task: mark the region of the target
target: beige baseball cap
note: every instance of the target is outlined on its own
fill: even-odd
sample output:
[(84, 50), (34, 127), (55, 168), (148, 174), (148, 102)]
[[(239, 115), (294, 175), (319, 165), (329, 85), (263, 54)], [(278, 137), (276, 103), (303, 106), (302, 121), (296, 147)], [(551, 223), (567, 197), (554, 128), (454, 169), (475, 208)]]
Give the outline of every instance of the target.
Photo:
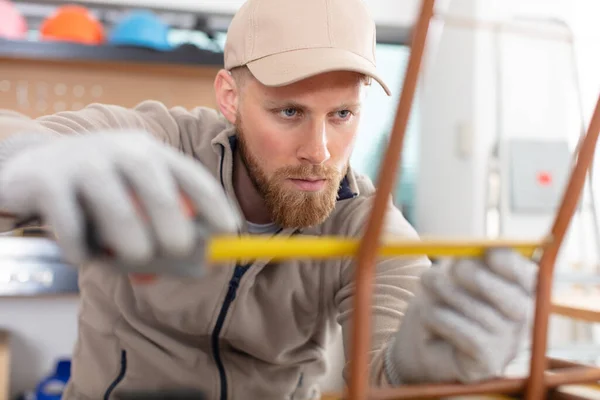
[(371, 77), (379, 83), (387, 94), (391, 94), (389, 88), (377, 72), (375, 56), (376, 44), (376, 27), (363, 0), (247, 0), (240, 8), (233, 18), (228, 30), (224, 53), (224, 67), (229, 70), (235, 67), (246, 65), (257, 80), (267, 86), (283, 86), (325, 72), (340, 70), (359, 72)]

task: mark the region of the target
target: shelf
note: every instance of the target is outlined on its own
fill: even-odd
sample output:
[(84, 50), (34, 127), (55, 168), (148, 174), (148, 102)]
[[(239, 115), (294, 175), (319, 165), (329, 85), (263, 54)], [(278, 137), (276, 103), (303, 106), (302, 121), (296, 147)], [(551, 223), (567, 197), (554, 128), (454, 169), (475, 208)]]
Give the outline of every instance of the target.
[(6, 40), (0, 39), (0, 59), (22, 59), (68, 61), (105, 61), (109, 62), (171, 64), (193, 66), (204, 66), (221, 67), (223, 63), (223, 53), (201, 49), (195, 45), (187, 44), (182, 45), (171, 51), (156, 51), (144, 48), (126, 47), (119, 47), (108, 45), (100, 45), (96, 46), (62, 42), (42, 42)]

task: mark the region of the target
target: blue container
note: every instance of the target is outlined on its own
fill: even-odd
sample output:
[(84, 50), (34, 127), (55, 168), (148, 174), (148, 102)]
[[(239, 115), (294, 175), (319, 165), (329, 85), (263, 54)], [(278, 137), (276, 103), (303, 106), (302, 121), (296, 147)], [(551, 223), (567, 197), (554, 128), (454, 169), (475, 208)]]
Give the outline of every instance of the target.
[(38, 383), (35, 393), (35, 400), (60, 400), (66, 385), (70, 377), (71, 369), (71, 360), (67, 359), (62, 359), (57, 362), (55, 370), (52, 375), (48, 376)]

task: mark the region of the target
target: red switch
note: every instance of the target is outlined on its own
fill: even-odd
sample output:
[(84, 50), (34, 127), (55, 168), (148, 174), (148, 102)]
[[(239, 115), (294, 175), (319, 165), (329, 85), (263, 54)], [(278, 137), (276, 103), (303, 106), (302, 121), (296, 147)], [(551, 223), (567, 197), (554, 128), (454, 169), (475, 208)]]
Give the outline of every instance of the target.
[(543, 186), (547, 186), (551, 184), (552, 182), (552, 176), (550, 173), (543, 171), (542, 171), (537, 174), (537, 180), (539, 184)]

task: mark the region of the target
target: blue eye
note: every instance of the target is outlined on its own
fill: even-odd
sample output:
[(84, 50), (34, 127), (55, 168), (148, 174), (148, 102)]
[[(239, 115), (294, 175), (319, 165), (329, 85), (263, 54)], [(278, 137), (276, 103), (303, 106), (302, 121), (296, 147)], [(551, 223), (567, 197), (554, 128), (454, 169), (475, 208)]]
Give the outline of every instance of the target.
[(288, 118), (292, 118), (296, 116), (298, 114), (298, 110), (294, 108), (288, 108), (281, 110), (282, 115)]
[(352, 112), (349, 110), (341, 110), (337, 112), (337, 114), (340, 119), (344, 119), (344, 120), (349, 118), (352, 116)]

